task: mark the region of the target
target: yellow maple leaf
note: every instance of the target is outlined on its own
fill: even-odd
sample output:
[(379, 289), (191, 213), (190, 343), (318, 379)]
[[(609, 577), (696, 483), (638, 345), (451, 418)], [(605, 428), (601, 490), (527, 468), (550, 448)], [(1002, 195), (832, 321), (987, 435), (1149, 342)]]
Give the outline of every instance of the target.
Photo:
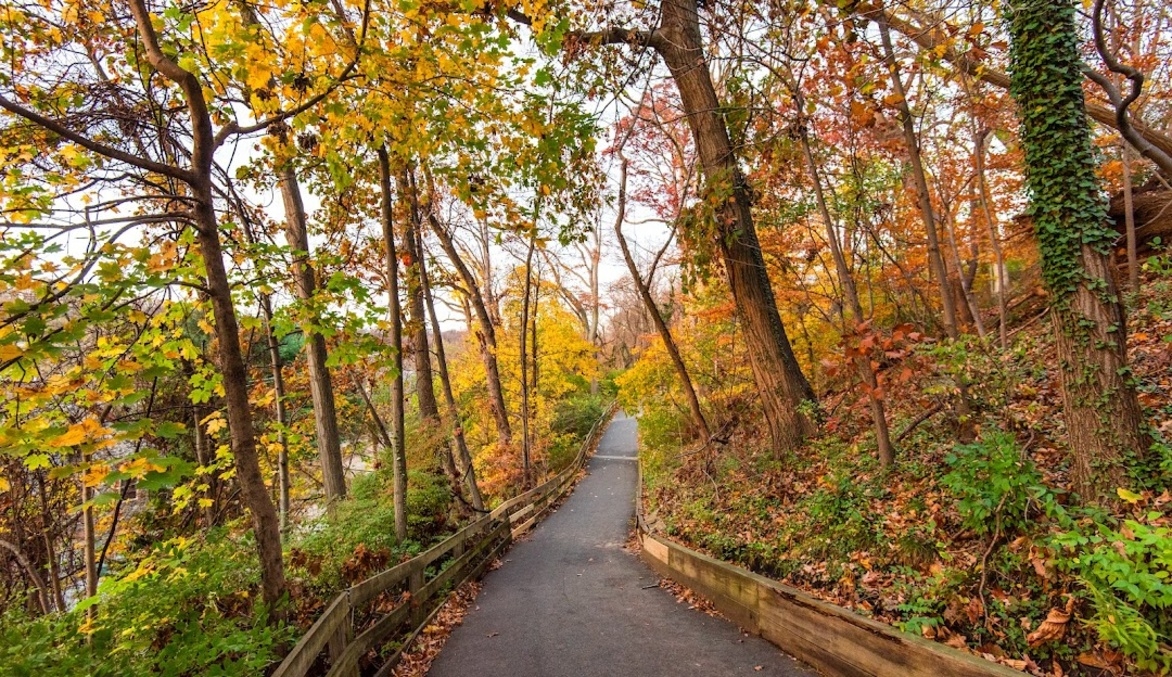
[(83, 443), (88, 438), (89, 432), (83, 423), (79, 423), (70, 426), (66, 432), (50, 440), (49, 444), (54, 447), (65, 447), (77, 445)]

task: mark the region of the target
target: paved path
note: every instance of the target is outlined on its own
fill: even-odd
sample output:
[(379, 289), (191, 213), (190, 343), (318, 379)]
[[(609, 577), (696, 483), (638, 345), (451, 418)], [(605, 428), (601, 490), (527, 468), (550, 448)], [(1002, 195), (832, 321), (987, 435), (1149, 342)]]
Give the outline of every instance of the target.
[(623, 550), (632, 521), (636, 479), (636, 422), (620, 414), (610, 425), (588, 465), (588, 474), (558, 511), (548, 516), (535, 531), (506, 554), (503, 567), (490, 573), (472, 611), (452, 635), (428, 674), (438, 677), (588, 677), (593, 675), (655, 677), (738, 675), (817, 675), (763, 640), (743, 635), (734, 625), (688, 608), (656, 585), (658, 578), (637, 557)]

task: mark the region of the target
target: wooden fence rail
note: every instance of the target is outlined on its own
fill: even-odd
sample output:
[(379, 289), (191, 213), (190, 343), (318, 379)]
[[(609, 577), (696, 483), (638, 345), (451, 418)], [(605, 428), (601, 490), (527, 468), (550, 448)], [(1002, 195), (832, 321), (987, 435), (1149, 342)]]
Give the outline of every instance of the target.
[[(304, 677), (317, 666), (329, 677), (357, 677), (361, 658), (370, 651), (384, 645), (405, 626), (413, 628), (395, 652), (377, 668), (376, 676), (388, 675), (400, 659), (403, 651), (443, 604), (447, 591), (482, 575), (486, 567), (518, 536), (532, 527), (548, 508), (566, 493), (616, 408), (612, 406), (592, 427), (571, 464), (549, 480), (503, 503), (489, 513), (418, 556), (381, 572), (356, 584), (336, 597), (275, 670), (272, 677)], [(388, 611), (381, 608), (393, 600), (395, 605)]]

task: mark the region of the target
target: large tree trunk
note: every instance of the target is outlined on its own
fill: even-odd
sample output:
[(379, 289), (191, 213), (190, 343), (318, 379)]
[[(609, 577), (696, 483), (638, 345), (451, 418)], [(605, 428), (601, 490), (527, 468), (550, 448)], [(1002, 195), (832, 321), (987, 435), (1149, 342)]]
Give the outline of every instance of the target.
[(653, 298), (647, 285), (643, 280), (622, 231), (622, 225), (625, 218), (627, 174), (628, 162), (622, 159), (615, 229), (616, 237), (629, 272), (644, 305), (662, 339), (684, 391), (693, 423), (706, 442), (711, 439), (712, 434), (689, 373), (680, 353), (677, 345)]
[(476, 337), (483, 364), (485, 369), (490, 408), (496, 427), (499, 445), (508, 446), (512, 441), (512, 433), (501, 385), (497, 356), (497, 344), (495, 328), (479, 286), (459, 254), (449, 233), (433, 214), (429, 214), (428, 220), (442, 247), (460, 278), (478, 321), (479, 329), (471, 327)]
[(393, 222), (393, 197), (391, 189), (391, 172), (389, 158), (386, 149), (381, 147), (377, 150), (380, 174), (381, 218), (386, 250), (386, 269), (390, 327), (394, 373), (391, 398), (392, 416), (392, 433), (393, 499), (396, 537), (401, 541), (407, 537), (407, 468), (405, 450), (405, 419), (403, 366), (402, 313), (399, 296), (398, 263)]
[(794, 355), (779, 314), (751, 213), (751, 196), (735, 158), (703, 48), (696, 0), (666, 0), (661, 7), (661, 25), (650, 37), (650, 44), (663, 58), (677, 86), (687, 121), (693, 134), (709, 193), (727, 196), (716, 209), (717, 243), (744, 331), (752, 370), (776, 453), (795, 450), (817, 428), (810, 409), (816, 405), (816, 397)]
[[(319, 331), (307, 331), (306, 352), (317, 442), (327, 501), (334, 501), (345, 497), (346, 489), (332, 380), (327, 365), (328, 356), (325, 338)], [(316, 286), (315, 272), (309, 260), (310, 245), (308, 239), (306, 218), (297, 178), (292, 166), (286, 166), (281, 173), (280, 185), (286, 214), (286, 240), (293, 253), (293, 272), (296, 294), (308, 309), (312, 307)]]
[(1087, 500), (1114, 501), (1117, 488), (1127, 485), (1126, 459), (1143, 456), (1148, 442), (1141, 430), (1141, 411), (1127, 371), (1125, 318), (1109, 262), (1116, 233), (1106, 225), (1106, 209), (1098, 193), (1095, 163), (1081, 87), (1079, 43), (1072, 4), (1066, 0), (1016, 0), (1009, 9), (1013, 73), (1011, 92), (1018, 105), (1033, 220), (1042, 259), (1043, 276), (1053, 296), (1052, 313), (1071, 458), (1071, 473), (1075, 489)]

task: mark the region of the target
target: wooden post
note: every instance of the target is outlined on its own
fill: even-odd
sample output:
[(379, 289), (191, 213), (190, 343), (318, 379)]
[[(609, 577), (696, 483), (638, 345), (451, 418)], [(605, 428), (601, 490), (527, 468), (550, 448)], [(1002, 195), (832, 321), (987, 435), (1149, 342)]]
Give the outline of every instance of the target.
[[(353, 609), (348, 591), (345, 595), (346, 601), (338, 613), (345, 617), (337, 623), (337, 627), (330, 637), (328, 643), (328, 653), (331, 665), (335, 665), (341, 658), (346, 648), (354, 638)], [(359, 672), (356, 666), (341, 672), (341, 677), (359, 677)]]

